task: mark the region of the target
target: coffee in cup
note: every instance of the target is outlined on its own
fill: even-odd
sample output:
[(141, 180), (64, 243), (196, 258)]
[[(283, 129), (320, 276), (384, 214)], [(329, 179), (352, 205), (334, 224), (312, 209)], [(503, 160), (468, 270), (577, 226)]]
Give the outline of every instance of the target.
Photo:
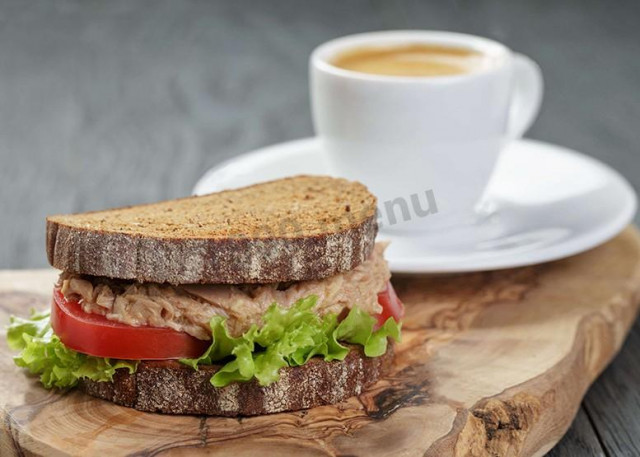
[(415, 43), (384, 47), (363, 47), (343, 52), (334, 57), (330, 62), (334, 66), (347, 70), (370, 74), (394, 76), (429, 77), (446, 76), (464, 74), (485, 69), (494, 64), (493, 59), (481, 52), (470, 48), (432, 44)]
[(333, 174), (363, 182), (378, 196), (380, 214), (391, 215), (380, 221), (382, 232), (415, 233), (440, 232), (473, 225), (486, 213), (482, 198), (502, 150), (508, 142), (521, 136), (537, 116), (542, 98), (542, 76), (535, 62), (492, 40), (459, 33), (427, 31), (388, 31), (361, 34), (340, 38), (321, 45), (313, 53), (310, 60), (311, 91), (314, 125), (321, 145)]

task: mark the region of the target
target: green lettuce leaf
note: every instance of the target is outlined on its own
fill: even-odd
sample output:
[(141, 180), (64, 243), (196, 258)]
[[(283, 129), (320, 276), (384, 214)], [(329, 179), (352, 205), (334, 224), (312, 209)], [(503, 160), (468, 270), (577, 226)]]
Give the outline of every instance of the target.
[(63, 388), (75, 386), (80, 378), (86, 378), (96, 381), (111, 381), (116, 370), (120, 368), (127, 368), (131, 374), (136, 371), (138, 362), (117, 360), (95, 357), (76, 352), (64, 346), (51, 329), (48, 312), (38, 313), (32, 312), (30, 318), (11, 317), (10, 323), (7, 329), (7, 340), (10, 348), (21, 351), (14, 359), (16, 365), (27, 368), (31, 373), (40, 375), (40, 380), (46, 388), (58, 387)]
[[(358, 344), (362, 346), (367, 357), (376, 357), (386, 353), (388, 338), (400, 341), (401, 325), (391, 318), (375, 331), (376, 319), (357, 307), (352, 308), (348, 315), (340, 323), (335, 313), (320, 317), (313, 310), (317, 301), (317, 296), (310, 296), (285, 309), (273, 303), (263, 315), (261, 328), (255, 325), (240, 336), (234, 337), (229, 334), (226, 324), (226, 318), (215, 316), (210, 321), (212, 343), (201, 357), (190, 359), (180, 359), (181, 362), (197, 370), (198, 366), (224, 362), (223, 366), (210, 380), (215, 387), (223, 387), (233, 382), (243, 382), (256, 378), (261, 385), (268, 385), (278, 380), (280, 369), (284, 367), (305, 365), (313, 356), (321, 357), (326, 361), (343, 360), (350, 350), (341, 343)], [(79, 353), (66, 347), (52, 331), (49, 321), (49, 313), (32, 313), (29, 318), (12, 317), (7, 332), (7, 342), (12, 349), (22, 351), (13, 359), (18, 366), (27, 368), (31, 373), (38, 374), (44, 387), (73, 387), (82, 377), (97, 381), (111, 381), (117, 369), (126, 367), (131, 374), (136, 371), (138, 362), (95, 357)]]
[(235, 381), (246, 381), (256, 378), (261, 385), (267, 385), (278, 380), (280, 368), (291, 366), (301, 366), (314, 356), (321, 356), (325, 361), (343, 360), (350, 350), (339, 342), (363, 345), (366, 357), (376, 357), (386, 353), (388, 336), (396, 341), (400, 341), (401, 325), (390, 317), (379, 329), (375, 330), (376, 319), (355, 306), (340, 324), (336, 315), (331, 314), (321, 317), (312, 311), (317, 301), (317, 296), (310, 296), (297, 302), (287, 310), (273, 303), (264, 314), (262, 327), (253, 326), (241, 336), (233, 337), (229, 335), (226, 325), (226, 319), (216, 315), (210, 322), (213, 339), (211, 345), (201, 357), (194, 359), (181, 359), (181, 362), (197, 369), (199, 365), (206, 365), (221, 361), (228, 360), (218, 372), (211, 378), (211, 383), (217, 387), (223, 387)]

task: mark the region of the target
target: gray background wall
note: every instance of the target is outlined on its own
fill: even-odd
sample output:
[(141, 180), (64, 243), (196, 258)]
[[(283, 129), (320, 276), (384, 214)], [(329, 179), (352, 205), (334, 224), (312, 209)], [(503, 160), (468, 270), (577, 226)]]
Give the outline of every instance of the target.
[(621, 0), (615, 2), (567, 1), (365, 1), (301, 0), (279, 1), (119, 1), (0, 0), (0, 268), (44, 267), (44, 218), (46, 214), (89, 210), (186, 195), (197, 179), (210, 165), (254, 148), (312, 134), (307, 88), (307, 56), (317, 44), (337, 36), (369, 30), (406, 28), (455, 30), (483, 35), (500, 40), (540, 62), (546, 78), (546, 94), (542, 114), (528, 136), (565, 145), (600, 158), (625, 174), (636, 186), (640, 185), (640, 26), (640, 2)]

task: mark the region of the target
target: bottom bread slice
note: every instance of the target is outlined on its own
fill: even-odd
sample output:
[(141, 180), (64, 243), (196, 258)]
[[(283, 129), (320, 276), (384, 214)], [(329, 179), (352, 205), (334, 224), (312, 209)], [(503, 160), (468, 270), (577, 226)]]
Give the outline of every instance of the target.
[(260, 386), (256, 380), (242, 383), (233, 383), (223, 388), (217, 388), (211, 385), (210, 378), (221, 367), (216, 365), (202, 366), (197, 371), (176, 361), (144, 361), (140, 363), (136, 372), (130, 375), (126, 369), (117, 370), (112, 382), (80, 381), (79, 388), (90, 395), (142, 411), (157, 412), (171, 414), (190, 414), (220, 416), (248, 416), (299, 410), (318, 406), (338, 403), (352, 396), (360, 394), (365, 388), (376, 382), (391, 364), (393, 357), (393, 346), (389, 344), (387, 352), (380, 357), (370, 358), (365, 356), (360, 346), (352, 346), (349, 353), (343, 361), (326, 362), (320, 358), (313, 358), (303, 366), (283, 368), (280, 372), (280, 380), (267, 386)]

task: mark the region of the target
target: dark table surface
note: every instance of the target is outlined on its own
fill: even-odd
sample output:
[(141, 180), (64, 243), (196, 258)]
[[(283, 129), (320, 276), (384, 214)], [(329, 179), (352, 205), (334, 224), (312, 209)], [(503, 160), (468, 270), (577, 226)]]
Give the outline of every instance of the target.
[[(203, 172), (220, 161), (261, 146), (312, 135), (307, 86), (307, 57), (316, 44), (341, 35), (380, 29), (444, 29), (489, 36), (535, 59), (543, 68), (547, 88), (541, 116), (527, 136), (567, 146), (601, 159), (623, 173), (636, 188), (640, 183), (640, 1), (501, 1), (465, 0), (429, 2), (369, 0), (245, 1), (114, 0), (110, 1), (0, 0), (0, 268), (44, 267), (44, 215), (104, 208), (186, 195)], [(621, 353), (590, 390), (570, 431), (550, 456), (640, 456), (640, 367), (635, 356), (640, 349), (640, 328), (637, 324)]]

